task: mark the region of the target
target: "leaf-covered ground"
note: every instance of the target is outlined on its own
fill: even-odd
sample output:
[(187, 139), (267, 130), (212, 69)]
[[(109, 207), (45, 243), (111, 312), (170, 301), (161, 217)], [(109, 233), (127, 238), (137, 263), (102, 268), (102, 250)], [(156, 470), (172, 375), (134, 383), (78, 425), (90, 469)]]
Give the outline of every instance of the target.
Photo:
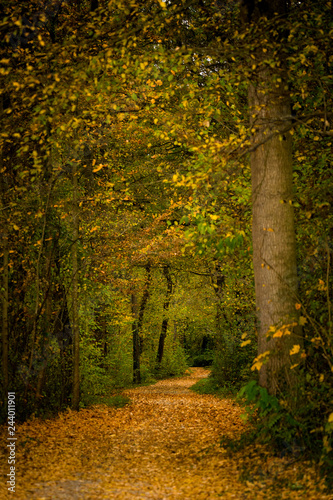
[[(332, 499), (333, 495), (324, 492), (322, 482), (309, 464), (287, 457), (275, 457), (262, 447), (253, 446), (232, 454), (219, 445), (221, 436), (238, 437), (245, 427), (240, 418), (241, 409), (230, 400), (222, 400), (212, 396), (193, 393), (188, 388), (201, 378), (207, 376), (208, 371), (200, 368), (194, 368), (190, 376), (161, 381), (152, 386), (128, 390), (126, 394), (130, 396), (132, 404), (119, 409), (102, 406), (86, 409), (77, 413), (69, 411), (54, 419), (45, 421), (35, 420), (20, 425), (17, 434), (17, 488), (14, 496), (6, 493), (4, 470), (0, 498), (31, 499), (122, 499), (127, 500), (152, 499), (156, 500), (253, 499)], [(1, 438), (2, 463), (6, 463), (6, 435), (2, 431)]]

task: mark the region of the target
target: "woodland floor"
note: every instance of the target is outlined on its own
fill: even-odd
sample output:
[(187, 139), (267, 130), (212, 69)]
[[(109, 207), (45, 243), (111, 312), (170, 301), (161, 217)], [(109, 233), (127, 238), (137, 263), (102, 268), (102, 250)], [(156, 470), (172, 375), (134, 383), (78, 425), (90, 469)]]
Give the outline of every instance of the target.
[[(221, 436), (238, 437), (245, 427), (240, 418), (241, 410), (232, 400), (197, 394), (187, 388), (208, 375), (208, 371), (201, 368), (193, 368), (190, 375), (182, 378), (163, 380), (151, 386), (131, 389), (124, 392), (132, 399), (132, 404), (118, 409), (100, 405), (77, 412), (68, 411), (54, 419), (44, 421), (36, 419), (20, 425), (17, 432), (17, 459), (16, 494), (7, 494), (3, 469), (0, 498), (13, 498), (21, 500), (53, 499), (57, 500), (134, 499), (174, 500), (235, 499), (239, 500), (270, 499), (333, 499), (333, 495), (323, 492), (323, 484), (310, 464), (288, 457), (275, 457), (265, 448), (254, 445), (233, 454), (220, 446)], [(2, 462), (6, 464), (6, 441), (3, 432), (0, 438)]]

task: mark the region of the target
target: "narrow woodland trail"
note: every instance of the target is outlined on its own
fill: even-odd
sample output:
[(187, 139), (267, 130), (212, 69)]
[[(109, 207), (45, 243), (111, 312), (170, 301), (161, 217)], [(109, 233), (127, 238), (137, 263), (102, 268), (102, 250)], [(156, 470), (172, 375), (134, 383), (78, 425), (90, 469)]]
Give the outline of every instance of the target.
[[(333, 499), (331, 495), (322, 493), (321, 484), (312, 468), (307, 464), (294, 463), (291, 458), (275, 458), (261, 447), (253, 447), (231, 454), (220, 445), (221, 436), (237, 437), (245, 427), (240, 418), (241, 409), (230, 400), (197, 394), (187, 389), (201, 378), (206, 377), (209, 371), (196, 367), (189, 376), (161, 381), (152, 386), (136, 388), (126, 391), (133, 404), (117, 409), (100, 405), (77, 413), (69, 411), (54, 419), (46, 421), (35, 420), (19, 425), (17, 451), (17, 487), (15, 495), (6, 494), (5, 478), (2, 482), (1, 498), (73, 500), (86, 499), (137, 499), (171, 500), (238, 499)], [(5, 441), (2, 435), (1, 442), (2, 454), (5, 449)]]

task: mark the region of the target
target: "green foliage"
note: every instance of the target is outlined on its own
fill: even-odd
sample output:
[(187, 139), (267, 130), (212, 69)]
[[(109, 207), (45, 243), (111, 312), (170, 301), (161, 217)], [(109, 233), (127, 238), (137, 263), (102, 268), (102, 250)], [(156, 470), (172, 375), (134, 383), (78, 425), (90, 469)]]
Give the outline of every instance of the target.
[(122, 335), (115, 338), (113, 336), (110, 345), (110, 351), (106, 356), (104, 364), (106, 367), (108, 375), (112, 381), (112, 384), (117, 387), (125, 387), (131, 385), (132, 381), (132, 363), (131, 340), (127, 335)]
[(197, 383), (190, 387), (190, 389), (197, 393), (202, 394), (210, 394), (215, 395), (222, 398), (227, 397), (232, 397), (236, 396), (237, 392), (237, 388), (235, 386), (226, 384), (223, 386), (219, 385), (215, 379), (210, 375), (209, 377), (198, 381)]
[(101, 350), (87, 335), (81, 340), (80, 351), (81, 379), (81, 404), (84, 406), (91, 404), (96, 398), (111, 392), (114, 387), (112, 379), (105, 368), (102, 363), (103, 357)]
[(166, 378), (172, 376), (178, 377), (184, 374), (187, 370), (188, 366), (185, 353), (183, 348), (178, 343), (171, 349), (167, 349), (163, 357), (161, 364), (156, 371), (156, 378)]
[(94, 405), (98, 405), (103, 404), (107, 406), (118, 408), (122, 408), (127, 405), (131, 404), (130, 398), (119, 393), (111, 396), (105, 395), (90, 394), (86, 396), (84, 400), (81, 401), (80, 406), (83, 407), (88, 407)]
[(273, 446), (282, 454), (291, 454), (297, 456), (305, 453), (318, 462), (326, 476), (328, 482), (332, 483), (333, 479), (332, 473), (333, 455), (332, 451), (333, 443), (333, 418), (328, 416), (327, 407), (327, 392), (331, 395), (330, 386), (323, 384), (319, 386), (308, 373), (302, 382), (301, 377), (297, 402), (291, 405), (292, 397), (288, 395), (277, 397), (269, 394), (265, 388), (259, 386), (257, 381), (252, 380), (240, 390), (237, 397), (245, 406), (245, 412), (242, 417), (252, 424), (253, 430), (241, 440), (243, 444), (254, 439)]
[(194, 358), (190, 361), (190, 366), (197, 367), (207, 367), (212, 365), (214, 358), (214, 351), (212, 350), (206, 350), (201, 354), (199, 354), (193, 357)]
[(242, 418), (250, 421), (255, 427), (255, 431), (256, 439), (275, 446), (284, 453), (289, 452), (296, 454), (303, 450), (301, 436), (302, 426), (299, 420), (296, 420), (290, 411), (283, 407), (277, 397), (269, 394), (266, 389), (262, 387), (253, 379), (239, 391), (238, 397), (245, 405), (245, 413)]
[(252, 341), (247, 345), (242, 348), (242, 337), (245, 333), (253, 328), (253, 317), (248, 320), (249, 321), (236, 319), (225, 326), (225, 330), (218, 332), (216, 336), (216, 346), (214, 354), (214, 359), (212, 369), (212, 376), (218, 385), (222, 386), (232, 386), (240, 388), (243, 383), (248, 381), (251, 375), (251, 369), (253, 358), (256, 352), (256, 339), (254, 334), (248, 334), (246, 338)]

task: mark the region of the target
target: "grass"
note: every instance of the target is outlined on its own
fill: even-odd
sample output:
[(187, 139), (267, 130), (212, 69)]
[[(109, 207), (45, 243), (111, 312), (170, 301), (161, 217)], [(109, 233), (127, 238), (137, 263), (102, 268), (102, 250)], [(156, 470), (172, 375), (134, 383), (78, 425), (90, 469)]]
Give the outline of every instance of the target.
[(215, 395), (221, 398), (226, 397), (236, 397), (238, 392), (238, 388), (228, 385), (222, 386), (218, 385), (214, 379), (209, 377), (209, 378), (202, 379), (189, 388), (199, 394), (210, 394)]

